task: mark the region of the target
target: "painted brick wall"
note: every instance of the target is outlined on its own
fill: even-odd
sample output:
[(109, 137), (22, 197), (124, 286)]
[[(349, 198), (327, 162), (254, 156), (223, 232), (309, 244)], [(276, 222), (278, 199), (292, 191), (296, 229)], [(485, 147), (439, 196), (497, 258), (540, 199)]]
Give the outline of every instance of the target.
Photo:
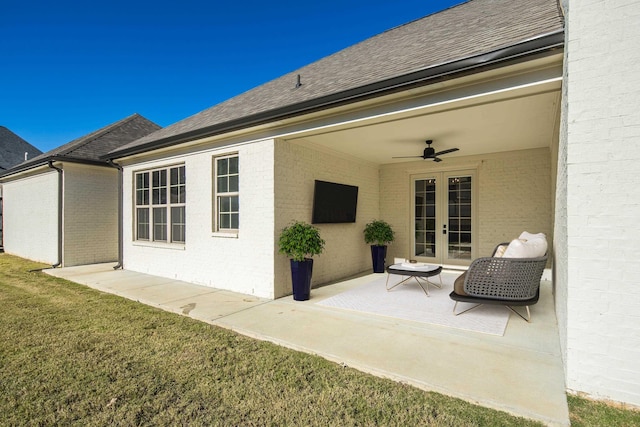
[(3, 184), (4, 246), (5, 252), (25, 258), (53, 265), (58, 262), (58, 217), (57, 213), (58, 205), (58, 173), (54, 171), (46, 172), (31, 177), (23, 178)]
[(524, 230), (535, 233), (543, 231), (552, 242), (552, 201), (550, 151), (546, 148), (485, 155), (449, 158), (439, 166), (424, 161), (389, 165), (385, 165), (381, 171), (381, 214), (384, 219), (391, 223), (396, 231), (396, 240), (390, 248), (391, 257), (408, 257), (411, 253), (411, 176), (435, 171), (476, 169), (479, 189), (477, 193), (478, 201), (478, 256), (489, 256), (496, 244), (514, 239)]
[[(561, 352), (566, 375), (567, 363), (567, 340), (568, 320), (567, 316), (568, 286), (568, 270), (567, 199), (568, 184), (567, 159), (568, 111), (567, 86), (567, 59), (568, 49), (564, 49), (563, 79), (559, 133), (559, 140), (557, 152), (557, 159), (555, 193), (553, 258), (553, 285), (556, 315), (558, 326)], [(567, 28), (565, 34), (565, 47), (567, 44)], [(563, 5), (566, 9), (567, 0), (562, 0)]]
[[(387, 260), (392, 261), (395, 257), (410, 258), (411, 207), (410, 176), (412, 169), (416, 170), (416, 163), (405, 163), (397, 165), (382, 165), (380, 172), (380, 191), (381, 195), (380, 204), (380, 219), (384, 220), (389, 223), (394, 231), (395, 239), (387, 250)], [(420, 163), (419, 168), (425, 167)]]
[[(293, 220), (311, 222), (313, 201), (314, 183), (315, 179), (359, 186), (356, 222), (344, 224), (317, 224), (321, 236), (326, 242), (325, 253), (314, 258), (312, 287), (364, 271), (371, 270), (371, 255), (369, 247), (364, 241), (363, 231), (365, 223), (379, 217), (379, 175), (377, 166), (352, 158), (330, 152), (279, 140), (276, 145), (275, 165), (276, 215), (274, 234), (276, 242), (281, 230)], [(284, 255), (280, 254), (276, 256), (276, 294), (279, 296), (291, 294), (291, 283), (289, 261)]]
[[(274, 148), (273, 139), (226, 147), (206, 149), (193, 154), (179, 155), (160, 160), (128, 165), (124, 169), (124, 266), (127, 269), (267, 298), (274, 298), (274, 242), (273, 238), (274, 222), (274, 175), (273, 166)], [(133, 172), (183, 163), (186, 167), (187, 192), (186, 213), (186, 241), (185, 245), (135, 242), (133, 238)], [(240, 178), (240, 231), (237, 238), (220, 237), (213, 233), (213, 194), (212, 180), (214, 156), (239, 152)]]
[(548, 148), (525, 150), (488, 156), (482, 160), (479, 170), (480, 187), (479, 200), (479, 256), (490, 256), (497, 243), (510, 241), (524, 231), (535, 233), (541, 232), (546, 234), (550, 246), (553, 240), (552, 217), (553, 193), (551, 185), (551, 156)]
[(640, 406), (640, 281), (638, 277), (640, 244), (640, 175), (637, 170), (640, 159), (640, 49), (640, 0), (608, 1), (602, 0), (572, 1), (568, 3), (566, 84), (567, 110), (567, 289), (566, 353), (567, 386), (569, 390), (587, 393), (593, 397), (624, 402)]
[(65, 179), (64, 194), (64, 226), (63, 267), (117, 261), (118, 253), (118, 169), (65, 163), (64, 168)]

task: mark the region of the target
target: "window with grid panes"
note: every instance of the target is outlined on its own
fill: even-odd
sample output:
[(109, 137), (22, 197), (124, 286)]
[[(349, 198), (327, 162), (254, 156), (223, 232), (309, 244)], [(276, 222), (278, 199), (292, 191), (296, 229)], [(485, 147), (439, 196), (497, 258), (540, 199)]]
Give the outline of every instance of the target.
[(237, 154), (218, 157), (214, 159), (215, 179), (215, 187), (214, 191), (215, 197), (215, 231), (226, 232), (233, 232), (239, 230), (239, 158)]
[(186, 173), (184, 165), (139, 172), (135, 173), (135, 239), (142, 241), (164, 242), (171, 243), (185, 243), (185, 235)]

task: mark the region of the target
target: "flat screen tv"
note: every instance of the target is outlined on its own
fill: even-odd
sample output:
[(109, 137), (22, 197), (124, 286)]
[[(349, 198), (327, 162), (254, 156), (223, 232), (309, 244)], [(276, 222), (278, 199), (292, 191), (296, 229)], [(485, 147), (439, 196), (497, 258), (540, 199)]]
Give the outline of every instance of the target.
[(333, 223), (354, 223), (356, 219), (358, 188), (357, 186), (348, 185), (316, 180), (314, 190), (312, 224)]

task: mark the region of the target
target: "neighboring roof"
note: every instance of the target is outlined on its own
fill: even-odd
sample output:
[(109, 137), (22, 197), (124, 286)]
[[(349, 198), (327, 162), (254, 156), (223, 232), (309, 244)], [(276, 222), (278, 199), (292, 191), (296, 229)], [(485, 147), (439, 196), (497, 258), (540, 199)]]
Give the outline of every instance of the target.
[(5, 169), (9, 169), (17, 165), (25, 160), (25, 154), (26, 152), (29, 159), (42, 153), (41, 151), (4, 126), (0, 126), (0, 170)]
[[(444, 74), (481, 66), (548, 49), (563, 47), (564, 27), (563, 16), (556, 0), (472, 0), (392, 29), (322, 59), (212, 107), (111, 152), (109, 156), (113, 158), (145, 151), (274, 120), (380, 95), (438, 78)], [(299, 75), (301, 86), (297, 85)]]
[(102, 165), (107, 165), (106, 161), (101, 158), (111, 151), (115, 149), (160, 129), (161, 127), (137, 113), (70, 142), (31, 159), (5, 172), (1, 176), (9, 175), (41, 165), (50, 161), (66, 161)]

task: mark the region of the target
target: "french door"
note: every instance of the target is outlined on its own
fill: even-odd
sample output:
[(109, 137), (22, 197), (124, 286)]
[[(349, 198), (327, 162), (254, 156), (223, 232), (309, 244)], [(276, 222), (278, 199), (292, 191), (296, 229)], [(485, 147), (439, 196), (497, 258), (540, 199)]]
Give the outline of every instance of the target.
[(456, 171), (454, 172), (441, 172), (412, 176), (413, 207), (412, 212), (412, 233), (411, 252), (412, 258), (420, 261), (439, 264), (469, 265), (475, 256), (475, 218), (477, 209), (475, 207), (475, 171)]

